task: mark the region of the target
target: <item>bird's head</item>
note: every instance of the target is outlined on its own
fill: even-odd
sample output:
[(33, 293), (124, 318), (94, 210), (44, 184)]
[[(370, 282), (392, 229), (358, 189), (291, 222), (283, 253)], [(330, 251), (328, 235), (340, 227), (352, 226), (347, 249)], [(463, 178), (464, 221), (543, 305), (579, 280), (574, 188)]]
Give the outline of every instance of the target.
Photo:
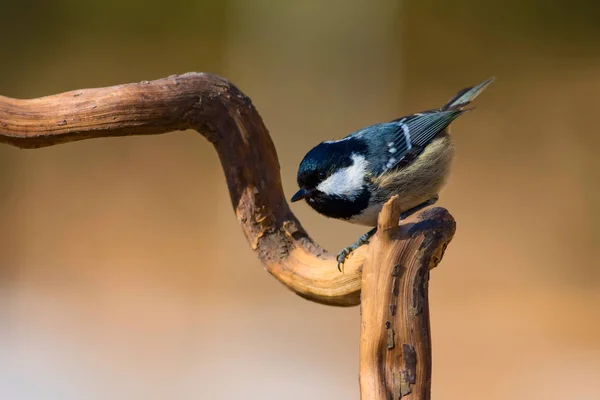
[(300, 189), (290, 200), (294, 202), (305, 199), (309, 205), (318, 211), (327, 215), (333, 213), (326, 210), (336, 205), (342, 206), (346, 203), (352, 203), (358, 200), (364, 201), (366, 187), (365, 180), (369, 164), (366, 158), (367, 154), (367, 148), (360, 140), (344, 139), (339, 141), (321, 143), (309, 151), (300, 164), (297, 176), (297, 181)]

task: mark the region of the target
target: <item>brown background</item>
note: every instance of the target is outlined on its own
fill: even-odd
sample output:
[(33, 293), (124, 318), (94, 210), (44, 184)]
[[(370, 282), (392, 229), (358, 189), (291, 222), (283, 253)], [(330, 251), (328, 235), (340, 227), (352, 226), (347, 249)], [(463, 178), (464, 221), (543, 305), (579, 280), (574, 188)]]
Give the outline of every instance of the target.
[[(433, 272), (430, 286), (434, 353), (433, 397), (440, 399), (600, 399), (600, 324), (599, 199), (600, 29), (596, 25), (600, 8), (594, 1), (435, 1), (351, 0), (286, 2), (262, 0), (81, 1), (2, 0), (0, 94), (25, 99), (74, 89), (153, 79), (189, 71), (215, 72), (232, 80), (252, 98), (270, 129), (279, 152), (286, 194), (294, 193), (296, 167), (306, 151), (317, 142), (341, 136), (360, 127), (440, 105), (461, 88), (494, 75), (499, 79), (477, 100), (477, 109), (454, 124), (458, 154), (453, 175), (440, 200), (458, 219), (458, 232), (440, 267)], [(232, 212), (218, 160), (210, 145), (193, 131), (150, 137), (97, 140), (32, 151), (0, 146), (0, 399), (357, 399), (359, 308), (337, 309), (313, 304), (292, 295), (263, 270), (246, 244)], [(335, 251), (355, 240), (364, 228), (322, 218), (302, 203), (292, 206), (307, 229), (325, 247)]]

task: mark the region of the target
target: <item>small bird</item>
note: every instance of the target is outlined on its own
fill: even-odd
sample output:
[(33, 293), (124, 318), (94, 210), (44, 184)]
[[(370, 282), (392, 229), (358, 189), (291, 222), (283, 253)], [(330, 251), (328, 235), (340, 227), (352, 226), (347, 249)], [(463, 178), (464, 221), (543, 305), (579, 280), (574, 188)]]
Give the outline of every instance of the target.
[(398, 195), (403, 218), (435, 203), (448, 175), (453, 155), (453, 147), (449, 132), (449, 126), (457, 117), (474, 108), (466, 108), (495, 78), (491, 78), (478, 85), (461, 90), (443, 107), (413, 114), (387, 122), (377, 124), (358, 130), (339, 140), (322, 142), (310, 150), (301, 161), (297, 175), (298, 191), (291, 199), (292, 203), (304, 199), (314, 210), (327, 217), (339, 219), (357, 224), (376, 227), (360, 237), (356, 243), (342, 250), (337, 256), (338, 270), (352, 251), (364, 244), (375, 234), (378, 215), (386, 201), (394, 195)]

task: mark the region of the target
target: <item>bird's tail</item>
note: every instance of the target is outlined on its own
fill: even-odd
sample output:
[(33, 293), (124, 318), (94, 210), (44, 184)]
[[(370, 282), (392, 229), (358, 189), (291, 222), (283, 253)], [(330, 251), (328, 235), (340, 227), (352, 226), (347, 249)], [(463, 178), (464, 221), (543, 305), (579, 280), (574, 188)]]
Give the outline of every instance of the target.
[(442, 111), (451, 110), (461, 110), (475, 99), (487, 86), (493, 82), (495, 78), (491, 77), (485, 81), (475, 86), (463, 89), (456, 94), (448, 103), (441, 108)]

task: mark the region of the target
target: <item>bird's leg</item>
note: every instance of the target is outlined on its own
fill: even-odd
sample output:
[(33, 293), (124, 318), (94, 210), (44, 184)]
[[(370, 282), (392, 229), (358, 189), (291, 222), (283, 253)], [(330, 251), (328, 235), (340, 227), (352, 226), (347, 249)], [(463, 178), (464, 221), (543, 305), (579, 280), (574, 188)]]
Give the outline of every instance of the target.
[[(368, 243), (373, 235), (376, 233), (377, 229), (376, 227), (359, 237), (357, 241), (352, 245), (341, 250), (337, 256), (338, 268), (339, 271), (342, 272), (342, 267), (344, 263), (346, 258), (350, 255), (350, 253), (358, 248), (363, 245)], [(423, 209), (436, 203), (440, 196), (436, 195), (428, 200), (400, 214), (400, 220), (404, 220), (411, 215)]]
[(405, 219), (411, 215), (425, 208), (434, 204), (438, 201), (439, 197), (440, 196), (436, 195), (435, 196), (428, 200), (406, 211), (402, 212), (400, 216), (400, 220), (404, 220)]
[(345, 260), (351, 252), (355, 250), (361, 246), (368, 243), (370, 239), (376, 232), (378, 228), (374, 227), (366, 233), (360, 236), (356, 242), (352, 245), (341, 250), (337, 256), (338, 268), (339, 271), (342, 272), (342, 266)]

